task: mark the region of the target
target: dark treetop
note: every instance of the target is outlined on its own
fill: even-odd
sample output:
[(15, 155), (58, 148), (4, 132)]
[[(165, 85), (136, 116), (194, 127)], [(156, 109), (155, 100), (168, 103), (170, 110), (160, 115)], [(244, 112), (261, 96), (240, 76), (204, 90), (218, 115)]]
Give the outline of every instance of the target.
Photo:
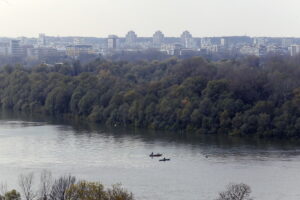
[(65, 114), (85, 118), (95, 122), (116, 126), (130, 126), (195, 132), (201, 134), (221, 134), (287, 137), (295, 137), (300, 135), (300, 57), (287, 58), (279, 57), (268, 58), (263, 60), (254, 57), (216, 62), (210, 62), (198, 57), (184, 60), (170, 59), (164, 61), (115, 62), (100, 59), (83, 66), (79, 63), (57, 65), (50, 67), (41, 65), (27, 69), (21, 67), (4, 66), (0, 73), (0, 104), (3, 109), (11, 109), (34, 113), (39, 112), (55, 115)]

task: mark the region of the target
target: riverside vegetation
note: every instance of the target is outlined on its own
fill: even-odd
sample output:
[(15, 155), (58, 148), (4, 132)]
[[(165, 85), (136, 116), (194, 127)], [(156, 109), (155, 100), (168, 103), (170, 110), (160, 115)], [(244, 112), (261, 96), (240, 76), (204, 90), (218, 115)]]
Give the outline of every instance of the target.
[(22, 174), (19, 177), (19, 185), (21, 192), (20, 193), (14, 189), (9, 191), (6, 184), (1, 184), (1, 191), (0, 200), (19, 200), (23, 199), (28, 200), (134, 200), (133, 194), (122, 188), (120, 184), (113, 185), (112, 188), (105, 189), (101, 183), (97, 182), (90, 182), (82, 180), (77, 181), (75, 176), (71, 176), (71, 175), (59, 177), (58, 179), (53, 179), (51, 172), (44, 170), (40, 176), (40, 180), (39, 185), (35, 184), (34, 174), (30, 173), (26, 175)]
[[(21, 193), (14, 189), (8, 190), (7, 185), (2, 183), (0, 186), (0, 200), (19, 200), (23, 199), (28, 200), (133, 200), (135, 199), (132, 193), (128, 192), (126, 189), (122, 188), (120, 184), (113, 185), (112, 188), (105, 189), (105, 187), (99, 182), (92, 182), (81, 180), (77, 181), (76, 177), (71, 175), (66, 176), (62, 176), (56, 179), (53, 179), (51, 171), (43, 170), (40, 175), (39, 183), (40, 184), (36, 185), (34, 177), (34, 173), (30, 173), (25, 175), (21, 174), (19, 177), (19, 185)], [(217, 200), (251, 200), (250, 196), (251, 192), (251, 188), (245, 184), (242, 183), (238, 184), (229, 184), (225, 191), (219, 193)]]
[(261, 60), (255, 57), (251, 57), (215, 62), (211, 62), (199, 57), (181, 60), (174, 58), (163, 61), (116, 62), (102, 59), (98, 59), (83, 66), (77, 62), (70, 64), (63, 64), (52, 66), (41, 65), (30, 68), (24, 68), (20, 66), (5, 66), (1, 68), (0, 77), (0, 108), (34, 113), (45, 113), (51, 115), (67, 115), (85, 118), (91, 121), (116, 126), (129, 126), (146, 128), (195, 132), (201, 134), (219, 134), (242, 135), (266, 137), (300, 137), (300, 57), (271, 57)]

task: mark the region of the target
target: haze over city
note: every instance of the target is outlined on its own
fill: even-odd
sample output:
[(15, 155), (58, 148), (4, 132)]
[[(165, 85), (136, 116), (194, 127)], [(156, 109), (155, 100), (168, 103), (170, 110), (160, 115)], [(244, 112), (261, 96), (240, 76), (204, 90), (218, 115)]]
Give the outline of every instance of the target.
[(0, 200), (226, 200), (293, 200), (300, 199), (300, 36), (300, 0), (47, 0), (0, 0)]
[(7, 36), (11, 37), (24, 36), (30, 37), (35, 36), (42, 32), (54, 36), (84, 36), (105, 37), (110, 34), (125, 35), (129, 29), (135, 30), (139, 36), (152, 36), (153, 32), (157, 30), (162, 30), (166, 35), (173, 36), (178, 36), (184, 30), (189, 30), (193, 35), (198, 37), (213, 36), (229, 36), (238, 35), (261, 36), (286, 37), (300, 37), (299, 20), (300, 14), (299, 10), (300, 2), (296, 0), (287, 0), (283, 3), (279, 0), (235, 0), (215, 0), (207, 1), (201, 0), (197, 1), (191, 0), (153, 0), (149, 1), (133, 0), (62, 0), (0, 0), (0, 21), (1, 29), (0, 36)]

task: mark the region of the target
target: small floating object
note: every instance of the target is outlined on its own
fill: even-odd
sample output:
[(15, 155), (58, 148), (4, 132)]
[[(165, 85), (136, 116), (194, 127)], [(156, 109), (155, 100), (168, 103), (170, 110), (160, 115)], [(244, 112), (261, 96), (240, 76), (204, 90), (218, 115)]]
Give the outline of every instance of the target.
[(161, 157), (163, 155), (159, 153), (155, 154), (153, 152), (148, 156), (151, 157)]
[(170, 161), (170, 159), (164, 158), (159, 160), (161, 162)]
[(205, 158), (208, 158), (208, 155), (206, 155)]

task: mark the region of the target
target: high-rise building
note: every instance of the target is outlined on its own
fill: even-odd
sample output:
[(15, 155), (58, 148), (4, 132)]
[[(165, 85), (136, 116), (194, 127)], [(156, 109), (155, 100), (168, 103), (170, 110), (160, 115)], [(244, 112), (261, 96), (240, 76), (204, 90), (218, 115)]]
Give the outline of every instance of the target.
[(11, 56), (18, 57), (22, 57), (24, 55), (23, 50), (20, 45), (20, 41), (18, 40), (11, 40), (10, 42), (9, 49), (9, 53)]
[(109, 35), (107, 41), (107, 45), (108, 49), (113, 50), (115, 50), (119, 48), (119, 40), (118, 36), (114, 35)]
[(46, 35), (42, 33), (40, 33), (39, 36), (38, 41), (38, 45), (41, 46), (46, 46)]
[(300, 54), (300, 45), (292, 45), (289, 47), (289, 51), (291, 56), (295, 56)]
[(253, 40), (253, 44), (256, 46), (264, 46), (268, 43), (268, 39), (264, 37), (255, 37)]
[(131, 46), (132, 46), (136, 45), (137, 39), (137, 34), (133, 31), (129, 31), (126, 36), (125, 41), (126, 45)]
[(224, 38), (221, 38), (220, 41), (220, 45), (223, 47), (228, 47), (228, 39)]
[(201, 48), (205, 48), (211, 46), (212, 44), (211, 39), (209, 38), (201, 38)]
[(7, 56), (9, 53), (9, 43), (5, 42), (0, 42), (0, 55), (3, 56)]
[(195, 45), (192, 35), (189, 33), (191, 32), (185, 31), (181, 34), (181, 42), (183, 47), (188, 48), (194, 48), (195, 46)]
[(286, 48), (290, 47), (293, 43), (293, 39), (291, 38), (283, 38), (281, 42), (282, 47)]
[(163, 44), (164, 40), (164, 34), (160, 31), (156, 31), (153, 36), (153, 46), (155, 47), (159, 47)]

